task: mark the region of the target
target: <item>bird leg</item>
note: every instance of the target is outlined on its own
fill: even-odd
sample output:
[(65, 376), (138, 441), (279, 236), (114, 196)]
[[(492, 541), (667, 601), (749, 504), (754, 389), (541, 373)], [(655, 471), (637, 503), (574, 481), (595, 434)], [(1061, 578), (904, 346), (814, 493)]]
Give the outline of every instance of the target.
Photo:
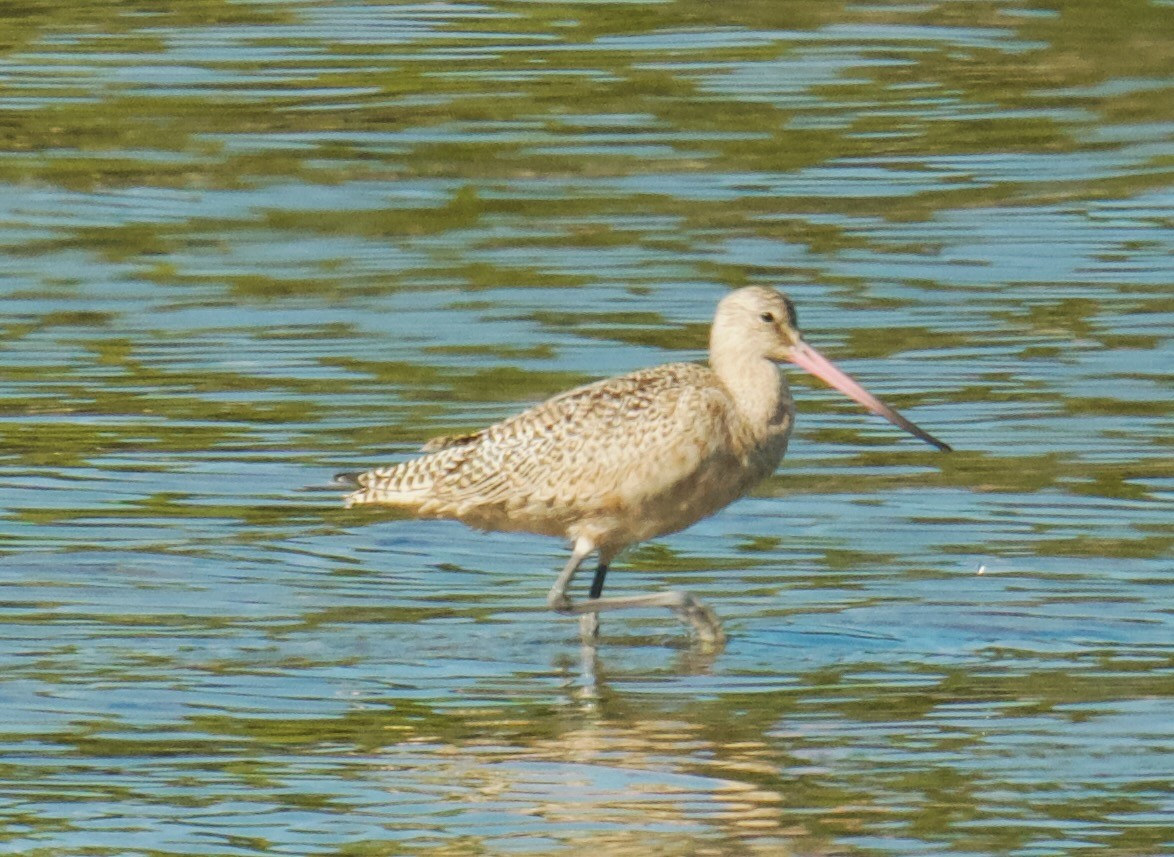
[(639, 607), (664, 607), (673, 611), (683, 623), (691, 626), (699, 639), (709, 645), (722, 645), (726, 638), (716, 614), (702, 602), (687, 592), (669, 591), (644, 595), (609, 598), (601, 597), (608, 566), (601, 560), (596, 570), (587, 601), (579, 603), (572, 602), (566, 591), (582, 563), (596, 547), (588, 539), (577, 539), (573, 547), (572, 554), (548, 595), (547, 600), (551, 609), (563, 614), (580, 615), (581, 630), (585, 640), (593, 639), (598, 633), (598, 614), (603, 611)]
[(570, 611), (581, 615), (596, 614), (605, 611), (641, 607), (664, 607), (673, 611), (683, 624), (690, 625), (700, 641), (709, 645), (721, 646), (725, 641), (726, 636), (715, 613), (699, 599), (687, 592), (671, 590), (643, 595), (593, 599), (571, 605)]
[[(576, 540), (573, 546), (572, 554), (547, 596), (548, 605), (556, 612), (566, 615), (580, 614), (581, 636), (585, 642), (593, 641), (598, 635), (599, 625), (597, 613), (582, 613), (570, 599), (566, 591), (579, 567), (589, 554), (595, 550), (594, 543), (582, 538)], [(601, 561), (592, 584), (591, 593), (601, 592), (606, 571), (606, 565)]]
[(548, 594), (547, 599), (548, 606), (554, 611), (565, 614), (575, 613), (574, 606), (566, 592), (568, 587), (579, 567), (587, 556), (595, 550), (595, 545), (589, 539), (579, 538), (574, 542), (571, 556), (556, 580)]
[[(599, 637), (599, 618), (598, 611), (580, 612), (580, 625), (581, 635), (584, 641), (593, 641)], [(608, 565), (601, 559), (596, 569), (589, 592), (589, 600), (600, 600), (608, 568)]]
[(602, 595), (605, 578), (608, 570), (608, 566), (605, 562), (601, 560), (597, 567), (589, 592), (589, 598), (595, 600), (599, 599)]

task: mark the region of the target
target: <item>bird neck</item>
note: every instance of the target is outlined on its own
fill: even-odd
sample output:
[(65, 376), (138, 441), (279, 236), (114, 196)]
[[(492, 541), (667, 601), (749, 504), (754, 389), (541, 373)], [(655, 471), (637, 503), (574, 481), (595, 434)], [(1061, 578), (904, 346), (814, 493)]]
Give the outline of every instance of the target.
[(747, 355), (734, 349), (711, 348), (710, 362), (711, 367), (730, 394), (737, 410), (753, 433), (759, 437), (789, 432), (794, 410), (792, 398), (785, 377), (776, 364), (764, 357)]

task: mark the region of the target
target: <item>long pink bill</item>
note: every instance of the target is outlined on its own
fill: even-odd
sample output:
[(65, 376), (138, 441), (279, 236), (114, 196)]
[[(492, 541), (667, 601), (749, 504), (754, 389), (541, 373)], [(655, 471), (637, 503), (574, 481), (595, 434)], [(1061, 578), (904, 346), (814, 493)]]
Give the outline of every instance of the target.
[(797, 365), (845, 394), (872, 412), (881, 416), (922, 440), (943, 451), (952, 451), (951, 447), (920, 428), (864, 388), (856, 381), (813, 348), (801, 340), (791, 352), (789, 359)]

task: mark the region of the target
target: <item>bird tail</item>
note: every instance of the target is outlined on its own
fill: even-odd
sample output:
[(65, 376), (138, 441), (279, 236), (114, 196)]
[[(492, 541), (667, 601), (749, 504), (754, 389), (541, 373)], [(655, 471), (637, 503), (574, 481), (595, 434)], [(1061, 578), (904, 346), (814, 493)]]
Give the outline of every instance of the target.
[(339, 473), (334, 478), (335, 485), (351, 489), (344, 499), (344, 503), (347, 508), (359, 505), (383, 505), (414, 509), (427, 500), (437, 474), (432, 469), (431, 455), (368, 471)]

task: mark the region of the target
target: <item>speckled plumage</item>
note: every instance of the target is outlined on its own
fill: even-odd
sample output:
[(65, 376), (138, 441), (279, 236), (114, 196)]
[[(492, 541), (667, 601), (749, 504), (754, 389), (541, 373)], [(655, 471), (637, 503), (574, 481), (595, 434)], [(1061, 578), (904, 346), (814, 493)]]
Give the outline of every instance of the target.
[(783, 453), (791, 420), (785, 419), (766, 444), (740, 414), (733, 396), (711, 368), (689, 363), (673, 363), (638, 371), (570, 390), (520, 414), (471, 435), (431, 440), (425, 456), (358, 475), (361, 488), (347, 497), (347, 505), (382, 504), (408, 508), (421, 517), (454, 518), (479, 529), (523, 531), (570, 538), (589, 537), (609, 557), (629, 544), (680, 530), (732, 502), (775, 468)]

